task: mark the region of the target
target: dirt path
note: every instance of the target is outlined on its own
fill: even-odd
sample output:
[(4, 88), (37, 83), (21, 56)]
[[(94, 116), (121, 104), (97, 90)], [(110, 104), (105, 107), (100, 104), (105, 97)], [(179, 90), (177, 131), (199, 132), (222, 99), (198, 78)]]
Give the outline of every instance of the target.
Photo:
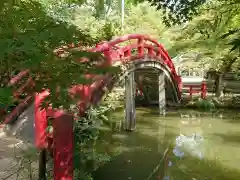
[[(10, 129), (10, 135), (6, 136), (1, 136), (0, 139), (0, 180), (29, 180), (36, 179), (37, 159), (36, 153), (38, 153), (33, 146), (34, 138), (34, 130), (33, 121), (34, 117), (33, 110), (33, 106), (31, 106), (26, 110), (22, 114), (18, 119), (16, 124)], [(31, 173), (28, 172), (33, 172)]]

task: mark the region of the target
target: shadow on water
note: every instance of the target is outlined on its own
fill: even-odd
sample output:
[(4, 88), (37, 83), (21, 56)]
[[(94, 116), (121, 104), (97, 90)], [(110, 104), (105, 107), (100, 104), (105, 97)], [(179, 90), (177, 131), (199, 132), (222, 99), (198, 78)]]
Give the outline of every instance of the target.
[[(99, 180), (124, 180), (133, 179), (137, 180), (146, 179), (153, 170), (159, 163), (163, 155), (164, 148), (166, 148), (168, 144), (161, 143), (161, 147), (159, 142), (150, 136), (136, 132), (130, 132), (122, 134), (126, 135), (122, 139), (120, 134), (118, 137), (116, 134), (114, 140), (116, 144), (120, 145), (120, 147), (113, 147), (115, 148), (120, 148), (120, 152), (114, 152), (119, 155), (112, 157), (111, 161), (98, 169), (94, 174), (94, 179)], [(114, 153), (112, 147), (109, 147), (108, 151), (111, 153)], [(107, 175), (106, 173), (107, 170)]]
[[(185, 154), (185, 157), (178, 157), (172, 154), (165, 161), (161, 161), (164, 155), (164, 151), (168, 148), (171, 143), (175, 143), (175, 140), (179, 133), (186, 132), (184, 128), (182, 128), (177, 125), (180, 121), (179, 112), (172, 113), (170, 116), (163, 117), (159, 117), (156, 109), (141, 109), (137, 113), (137, 130), (134, 132), (128, 132), (121, 131), (122, 125), (123, 124), (115, 122), (114, 128), (103, 128), (101, 132), (101, 138), (99, 142), (100, 147), (100, 151), (109, 153), (108, 154), (112, 157), (110, 162), (103, 165), (96, 170), (93, 174), (94, 180), (148, 180), (167, 180), (167, 178), (163, 175), (168, 176), (172, 179), (177, 180), (235, 180), (240, 179), (240, 172), (238, 167), (237, 169), (237, 159), (234, 159), (236, 166), (232, 164), (229, 166), (224, 163), (222, 159), (219, 159), (215, 153), (221, 146), (215, 147), (218, 142), (214, 138), (220, 138), (229, 143), (237, 143), (239, 138), (236, 134), (225, 134), (223, 131), (222, 135), (220, 129), (223, 127), (228, 128), (223, 124), (217, 125), (223, 121), (218, 121), (205, 119), (208, 114), (203, 115), (204, 122), (208, 122), (206, 126), (201, 124), (203, 131), (212, 135), (206, 135), (206, 140), (209, 144), (208, 150), (204, 151), (206, 155), (202, 160), (197, 157)], [(231, 152), (231, 144), (226, 147), (222, 147), (229, 153), (225, 153), (226, 160)], [(154, 169), (159, 166), (158, 171), (148, 178)], [(114, 117), (112, 119), (123, 119), (123, 115)], [(214, 127), (218, 130), (214, 133), (211, 132)], [(240, 145), (236, 150), (240, 151)], [(185, 114), (193, 114), (192, 110), (191, 112)], [(194, 129), (198, 129), (196, 127), (189, 127)], [(213, 156), (206, 156), (210, 153)], [(198, 112), (196, 116), (198, 119)], [(165, 123), (171, 121), (171, 123)], [(207, 125), (211, 123), (211, 126)], [(167, 165), (171, 162), (171, 165)]]

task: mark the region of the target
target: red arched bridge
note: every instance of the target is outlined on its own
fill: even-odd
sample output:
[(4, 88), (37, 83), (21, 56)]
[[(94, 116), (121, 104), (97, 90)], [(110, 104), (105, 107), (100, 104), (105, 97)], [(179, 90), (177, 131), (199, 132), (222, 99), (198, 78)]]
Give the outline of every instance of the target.
[[(155, 40), (150, 38), (149, 36), (132, 34), (134, 35), (126, 35), (107, 42), (99, 43), (95, 48), (88, 50), (92, 52), (100, 52), (105, 56), (105, 60), (102, 65), (110, 67), (111, 66), (121, 66), (125, 68), (124, 73), (120, 76), (125, 79), (125, 90), (126, 104), (125, 111), (126, 115), (125, 122), (125, 126), (126, 130), (134, 130), (136, 122), (135, 115), (135, 106), (136, 84), (141, 91), (145, 94), (148, 93), (144, 89), (145, 82), (144, 77), (155, 73), (155, 80), (152, 87), (158, 95), (160, 114), (164, 114), (166, 106), (166, 94), (170, 94), (171, 99), (176, 102), (180, 102), (181, 98), (181, 77), (177, 75), (174, 65), (168, 54), (164, 49), (162, 45)], [(54, 180), (73, 180), (73, 125), (74, 119), (73, 115), (65, 113), (64, 110), (54, 109), (50, 107), (45, 109), (40, 108), (42, 101), (50, 94), (47, 90), (40, 93), (35, 93), (34, 98), (34, 119), (35, 147), (41, 150), (47, 149), (52, 151), (54, 160)], [(99, 102), (102, 96), (106, 93), (106, 89), (111, 90), (116, 83), (116, 77), (110, 73), (103, 75), (97, 75), (93, 76), (95, 80), (91, 85), (78, 85), (70, 88), (69, 91), (74, 94), (79, 94), (81, 98), (78, 105), (79, 109), (79, 114), (82, 115), (88, 107)], [(9, 114), (5, 118), (5, 123), (9, 123), (12, 119), (16, 118), (23, 112), (27, 105), (32, 104), (31, 95), (29, 95)], [(27, 70), (17, 75), (10, 81), (9, 85), (13, 85), (23, 77), (27, 75), (29, 71)], [(16, 96), (20, 93), (33, 82), (31, 76), (24, 85), (17, 90), (15, 96)], [(48, 117), (50, 117), (53, 125), (53, 134), (47, 134), (46, 130), (48, 126)], [(120, 44), (126, 42), (131, 42), (127, 45), (121, 46)], [(165, 92), (167, 88), (168, 93)]]

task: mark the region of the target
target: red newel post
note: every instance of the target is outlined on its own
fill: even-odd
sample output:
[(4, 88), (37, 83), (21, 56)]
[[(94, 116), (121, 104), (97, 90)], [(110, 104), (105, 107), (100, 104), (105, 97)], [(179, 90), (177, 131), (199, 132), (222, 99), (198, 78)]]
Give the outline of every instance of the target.
[(138, 42), (138, 54), (141, 58), (144, 54), (144, 48), (143, 44), (144, 40), (141, 36), (141, 38), (139, 38), (137, 44)]
[(44, 149), (46, 148), (46, 144), (47, 136), (46, 138), (47, 133), (46, 132), (48, 124), (47, 120), (46, 111), (45, 109), (41, 109), (41, 106), (43, 101), (49, 94), (49, 92), (47, 91), (45, 91), (41, 93), (36, 93), (34, 101), (34, 114), (35, 134), (35, 144), (36, 148), (40, 149)]
[(74, 154), (73, 147), (74, 142), (73, 129), (73, 116), (64, 113), (64, 112), (60, 111), (56, 111), (54, 114), (53, 127), (53, 131), (54, 151), (54, 180), (73, 180), (73, 152)]
[(124, 55), (124, 57), (130, 57), (131, 55), (131, 49), (130, 48), (123, 53)]
[(201, 98), (204, 99), (206, 98), (207, 94), (207, 86), (205, 81), (203, 81), (201, 87)]

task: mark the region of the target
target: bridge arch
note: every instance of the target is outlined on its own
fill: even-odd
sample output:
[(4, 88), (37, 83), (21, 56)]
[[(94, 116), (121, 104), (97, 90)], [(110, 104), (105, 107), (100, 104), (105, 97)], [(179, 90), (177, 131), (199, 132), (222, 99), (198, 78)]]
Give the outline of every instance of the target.
[[(103, 42), (98, 44), (95, 49), (90, 51), (96, 52), (100, 52), (105, 56), (106, 60), (106, 64), (109, 66), (128, 66), (135, 63), (135, 68), (137, 67), (149, 65), (151, 67), (155, 66), (154, 69), (158, 69), (164, 72), (167, 76), (174, 91), (174, 101), (179, 102), (181, 98), (181, 77), (177, 73), (174, 65), (166, 50), (164, 49), (162, 45), (155, 40), (151, 38), (147, 35), (135, 34), (131, 34), (129, 35), (125, 35), (117, 38), (108, 42)], [(105, 77), (99, 81), (101, 81), (100, 85), (96, 83), (99, 88), (94, 89), (90, 94), (91, 98), (89, 99), (97, 99), (94, 97), (96, 91), (99, 92), (104, 85), (109, 86), (108, 83), (110, 83), (110, 90), (112, 88), (113, 84), (110, 79)], [(127, 45), (121, 46), (119, 44), (130, 41), (131, 43)], [(115, 78), (114, 81), (118, 81)], [(92, 103), (87, 103), (88, 105)], [(155, 65), (152, 63), (155, 62)]]
[[(111, 91), (118, 82), (125, 80), (125, 130), (134, 130), (136, 126), (135, 109), (135, 102), (134, 77), (134, 72), (139, 69), (150, 68), (158, 72), (159, 79), (163, 84), (158, 83), (156, 91), (158, 91), (159, 95), (158, 103), (159, 105), (160, 114), (165, 114), (166, 102), (165, 79), (168, 79), (173, 95), (173, 99), (175, 103), (180, 103), (181, 97), (179, 87), (175, 79), (174, 74), (172, 74), (171, 70), (162, 60), (154, 59), (154, 57), (145, 56), (144, 58), (141, 58), (130, 61), (125, 62), (122, 64), (116, 63), (112, 66), (125, 66), (125, 70), (120, 76), (117, 80), (116, 77), (112, 76), (107, 77), (105, 81), (103, 81), (99, 87), (94, 90), (91, 94), (90, 104), (98, 104), (101, 100), (108, 92), (105, 91)], [(130, 78), (130, 82), (126, 83), (126, 77)]]
[(181, 99), (181, 96), (180, 91), (178, 85), (175, 80), (173, 75), (171, 73), (170, 69), (163, 63), (159, 61), (155, 61), (154, 59), (146, 58), (146, 56), (144, 60), (141, 59), (137, 60), (136, 60), (128, 64), (129, 68), (128, 66), (127, 71), (122, 74), (119, 80), (120, 81), (121, 81), (132, 72), (134, 72), (139, 69), (152, 69), (160, 73), (164, 73), (164, 75), (166, 75), (167, 80), (169, 80), (173, 94), (173, 100), (177, 103), (179, 103)]

